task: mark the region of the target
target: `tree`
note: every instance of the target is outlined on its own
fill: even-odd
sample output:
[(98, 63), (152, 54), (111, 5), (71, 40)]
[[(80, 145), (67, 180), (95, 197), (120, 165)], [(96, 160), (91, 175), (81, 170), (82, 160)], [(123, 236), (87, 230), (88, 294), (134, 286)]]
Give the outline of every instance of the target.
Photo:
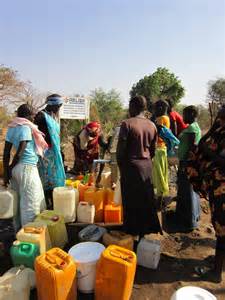
[(5, 107), (1, 107), (0, 105), (0, 128), (8, 127), (7, 126), (8, 124), (12, 118), (12, 116), (8, 114), (6, 109)]
[(208, 86), (208, 91), (207, 100), (211, 102), (214, 102), (219, 106), (225, 105), (225, 78), (220, 78), (214, 81), (209, 81)]
[(211, 118), (211, 122), (212, 124), (217, 114), (219, 108), (223, 105), (225, 105), (225, 78), (220, 78), (218, 79), (213, 81), (209, 81), (208, 84), (208, 88), (207, 101), (209, 105), (209, 109)]
[(5, 103), (6, 100), (10, 102), (19, 99), (20, 96), (23, 91), (25, 83), (19, 79), (18, 72), (10, 68), (9, 68), (2, 65), (0, 67), (0, 102), (1, 104)]
[(100, 121), (98, 110), (96, 103), (92, 102), (90, 104), (90, 121)]
[(123, 119), (124, 115), (124, 111), (121, 100), (120, 95), (117, 91), (113, 89), (107, 92), (103, 91), (104, 90), (100, 88), (93, 91), (92, 91), (90, 95), (91, 107), (95, 106), (95, 114), (97, 110), (97, 115), (95, 116), (99, 116), (99, 119), (105, 132), (106, 133), (110, 133), (109, 132), (117, 123)]
[(38, 93), (33, 87), (30, 82), (26, 82), (28, 83), (25, 83), (22, 91), (20, 95), (19, 96), (17, 101), (15, 101), (15, 104), (27, 103), (31, 105), (35, 110), (40, 110), (45, 104), (46, 95)]
[(136, 95), (142, 95), (146, 97), (148, 104), (148, 108), (151, 109), (151, 104), (160, 99), (171, 100), (172, 104), (174, 105), (178, 104), (180, 100), (185, 94), (185, 90), (180, 81), (177, 77), (166, 68), (158, 68), (153, 74), (144, 76), (144, 78), (140, 79), (137, 83), (133, 85), (129, 95), (132, 97)]

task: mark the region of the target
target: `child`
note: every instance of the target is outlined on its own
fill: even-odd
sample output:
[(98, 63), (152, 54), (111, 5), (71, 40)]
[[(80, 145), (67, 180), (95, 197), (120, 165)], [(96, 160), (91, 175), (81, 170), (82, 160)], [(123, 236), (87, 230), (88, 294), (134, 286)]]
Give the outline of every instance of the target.
[[(156, 190), (156, 194), (161, 204), (162, 204), (163, 197), (168, 196), (169, 192), (168, 173), (167, 147), (166, 144), (162, 138), (158, 137), (155, 154), (153, 161), (153, 183)], [(166, 126), (164, 127), (170, 128), (170, 120), (167, 114), (168, 106), (167, 102), (162, 100), (159, 100), (155, 103), (154, 108), (154, 114), (156, 118), (155, 123), (156, 121), (156, 125)]]

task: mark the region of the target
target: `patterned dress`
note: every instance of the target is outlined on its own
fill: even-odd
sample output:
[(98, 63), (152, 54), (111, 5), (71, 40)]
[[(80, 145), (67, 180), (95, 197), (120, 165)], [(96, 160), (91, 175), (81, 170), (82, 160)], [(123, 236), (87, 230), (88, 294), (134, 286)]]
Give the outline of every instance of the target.
[(225, 242), (225, 127), (218, 127), (218, 126), (212, 130), (200, 141), (199, 146), (192, 154), (187, 171), (194, 188), (197, 192), (205, 197), (208, 197), (210, 202), (212, 218), (212, 223), (216, 232), (216, 236), (222, 238)]

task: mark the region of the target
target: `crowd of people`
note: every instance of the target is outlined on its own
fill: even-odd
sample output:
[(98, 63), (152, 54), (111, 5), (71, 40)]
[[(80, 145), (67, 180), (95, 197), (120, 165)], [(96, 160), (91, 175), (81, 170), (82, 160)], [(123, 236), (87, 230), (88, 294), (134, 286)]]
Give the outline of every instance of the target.
[[(212, 215), (212, 221), (216, 234), (217, 241), (216, 246), (215, 265), (213, 270), (207, 273), (200, 270), (201, 276), (210, 276), (217, 281), (221, 281), (222, 268), (225, 254), (225, 107), (221, 108), (214, 124), (210, 130), (201, 138), (201, 131), (197, 121), (198, 111), (196, 107), (191, 105), (184, 108), (183, 117), (173, 109), (171, 101), (159, 100), (152, 106), (151, 119), (146, 117), (147, 103), (144, 96), (134, 96), (129, 103), (129, 118), (122, 121), (115, 129), (114, 135), (105, 142), (100, 124), (96, 122), (88, 123), (74, 138), (75, 161), (73, 171), (77, 174), (93, 171), (92, 165), (94, 160), (99, 158), (100, 148), (105, 152), (111, 153), (112, 166), (112, 186), (120, 179), (123, 213), (123, 230), (139, 240), (149, 233), (163, 233), (158, 215), (158, 210), (169, 196), (169, 185), (168, 156), (177, 152), (179, 163), (177, 184), (176, 222), (185, 230), (189, 231), (197, 228), (200, 217), (200, 196), (209, 199)], [(57, 94), (53, 94), (47, 97), (45, 109), (35, 115), (31, 106), (27, 104), (21, 105), (17, 111), (17, 117), (10, 123), (6, 137), (3, 161), (4, 165), (4, 182), (5, 186), (11, 185), (18, 193), (20, 201), (20, 207), (16, 222), (17, 229), (35, 218), (46, 207), (52, 209), (52, 192), (55, 187), (64, 186), (65, 180), (65, 174), (60, 146), (60, 128), (58, 120), (59, 109), (63, 103), (63, 98)], [(16, 149), (15, 155), (11, 158), (12, 147)]]

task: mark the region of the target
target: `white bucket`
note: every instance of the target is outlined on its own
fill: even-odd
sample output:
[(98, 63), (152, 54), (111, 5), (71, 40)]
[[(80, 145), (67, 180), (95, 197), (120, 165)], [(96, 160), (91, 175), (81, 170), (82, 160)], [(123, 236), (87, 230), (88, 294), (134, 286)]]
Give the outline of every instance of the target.
[(170, 300), (217, 300), (217, 298), (209, 292), (207, 290), (197, 287), (189, 286), (185, 286), (187, 287), (183, 287), (176, 291), (172, 296)]
[(95, 242), (83, 242), (74, 246), (70, 249), (68, 253), (72, 256), (76, 264), (77, 268), (78, 290), (84, 293), (90, 293), (94, 292), (96, 272), (96, 264), (105, 248), (102, 244)]

